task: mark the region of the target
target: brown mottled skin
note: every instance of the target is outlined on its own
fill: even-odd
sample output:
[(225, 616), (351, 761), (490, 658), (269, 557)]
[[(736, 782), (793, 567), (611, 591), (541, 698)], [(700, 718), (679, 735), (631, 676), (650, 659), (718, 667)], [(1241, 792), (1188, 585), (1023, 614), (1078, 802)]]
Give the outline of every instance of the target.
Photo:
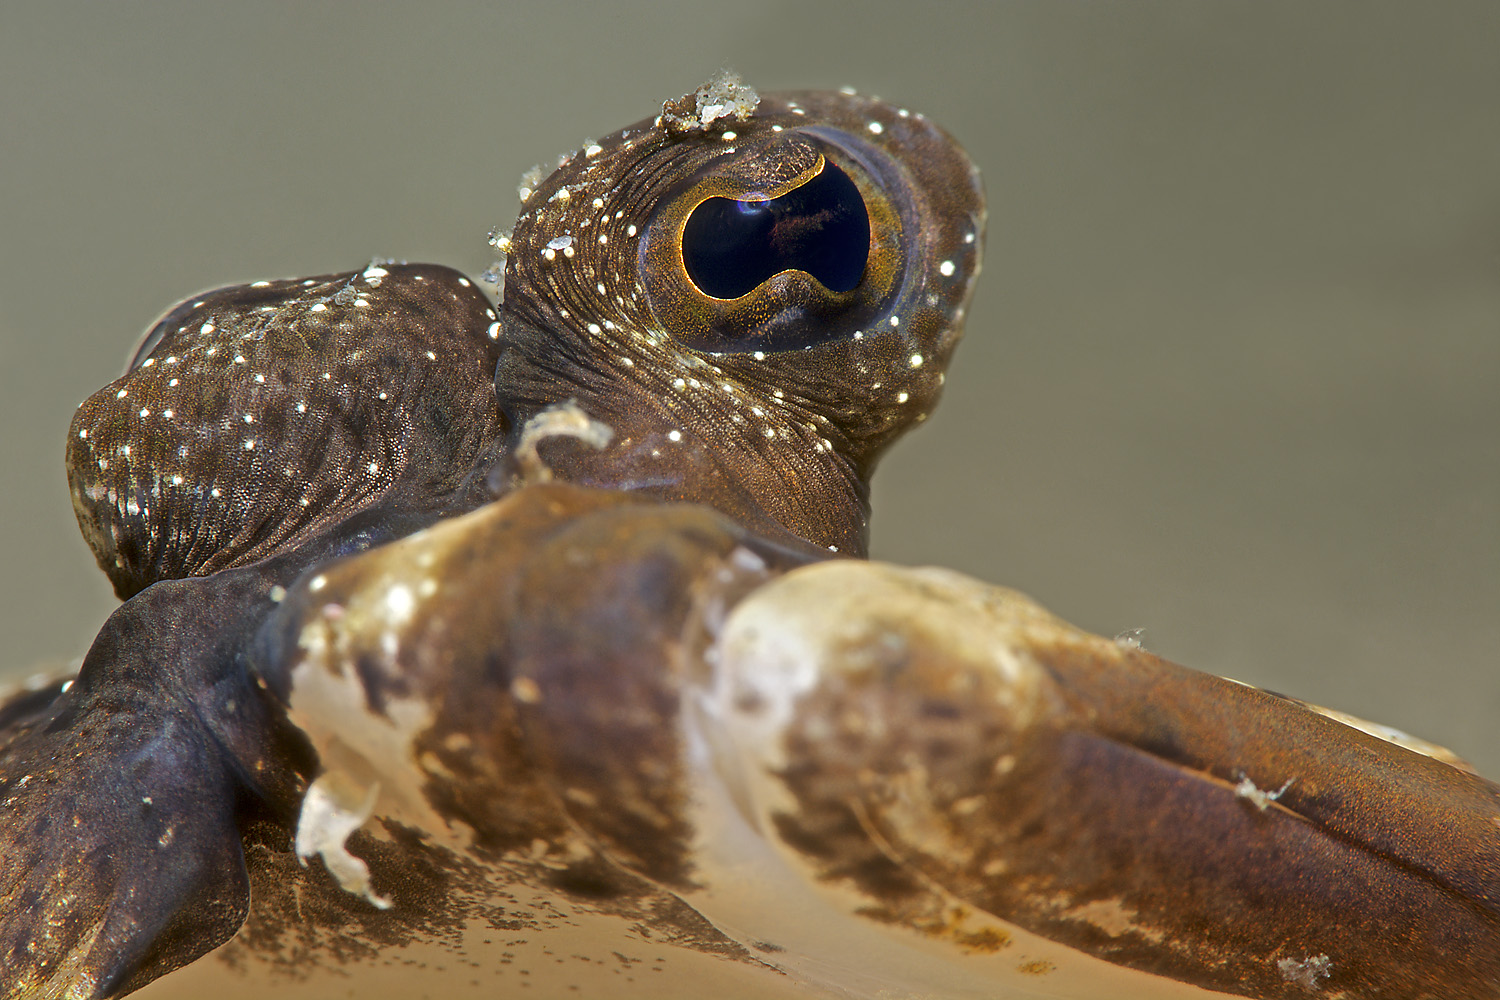
[[(184, 302), (156, 324), (127, 373), (81, 405), (68, 439), (68, 474), (81, 529), (122, 599), (73, 680), (0, 704), (0, 995), (122, 996), (228, 940), (271, 956), (295, 938), (336, 962), (459, 927), (500, 871), (670, 931), (672, 941), (738, 962), (748, 953), (678, 897), (699, 885), (678, 727), (686, 691), (709, 672), (714, 628), (748, 594), (795, 569), (868, 549), (868, 480), (883, 450), (935, 406), (979, 268), (985, 213), (977, 173), (951, 139), (920, 115), (868, 98), (830, 92), (755, 96), (723, 79), (566, 158), (549, 178), (527, 182), (514, 232), (494, 240), (507, 254), (501, 307), (459, 273), (437, 265), (376, 262), (359, 271), (220, 289)], [(1343, 983), (1405, 982), (1399, 996), (1485, 997), (1500, 974), (1500, 841), (1494, 784), (1346, 730), (1287, 701), (1198, 676), (1139, 652), (1119, 658), (1052, 649), (1051, 728), (1006, 730), (981, 699), (947, 702), (935, 679), (970, 676), (955, 646), (938, 641), (923, 656), (862, 677), (871, 688), (819, 687), (785, 740), (792, 762), (779, 777), (797, 808), (775, 818), (777, 833), (827, 881), (855, 887), (880, 919), (922, 927), (912, 895), (934, 883), (992, 914), (1118, 963), (1244, 996), (1335, 996)], [(411, 748), (436, 825), (353, 839), (398, 904), (383, 914), (294, 862), (289, 847), (304, 793), (327, 764), (300, 710), (312, 636), (326, 636), (375, 723), (412, 704), (429, 713)], [(886, 802), (867, 785), (915, 745), (953, 802), (985, 796), (983, 809), (943, 813), (968, 841), (1029, 881), (1009, 882), (911, 850), (899, 863), (870, 839)], [(1344, 948), (1336, 978), (1307, 987), (1275, 974), (1277, 920), (1341, 921), (1338, 878), (1362, 865), (1372, 873), (1355, 903), (1400, 880), (1422, 917), (1400, 925), (1409, 948)], [(1189, 943), (1082, 934), (1043, 899), (1085, 898), (1090, 884), (1167, 914)], [(1225, 782), (1230, 760), (1279, 761), (1290, 754), (1302, 778), (1267, 822), (1238, 803), (1191, 812), (1203, 781)], [(745, 294), (719, 294), (691, 220), (712, 200), (770, 228), (712, 238), (765, 273)], [(1390, 792), (1387, 812), (1320, 794), (1319, 772), (1354, 768)], [(1186, 802), (1180, 822), (1142, 841), (1140, 792), (1168, 786)], [(358, 617), (394, 580), (421, 595), (408, 617)], [(1213, 850), (1229, 835), (1264, 840), (1253, 880)], [(828, 737), (857, 709), (900, 723)], [(1001, 780), (994, 759), (1022, 744), (1043, 749)], [(1203, 883), (1184, 894), (1171, 881), (1174, 858)], [(308, 926), (289, 926), (279, 900), (291, 892)], [(439, 841), (460, 826), (470, 838), (462, 857)], [(515, 860), (540, 843), (567, 860)], [(1436, 835), (1422, 828), (1432, 808), (1449, 810)], [(1446, 968), (1406, 970), (1413, 954)]]

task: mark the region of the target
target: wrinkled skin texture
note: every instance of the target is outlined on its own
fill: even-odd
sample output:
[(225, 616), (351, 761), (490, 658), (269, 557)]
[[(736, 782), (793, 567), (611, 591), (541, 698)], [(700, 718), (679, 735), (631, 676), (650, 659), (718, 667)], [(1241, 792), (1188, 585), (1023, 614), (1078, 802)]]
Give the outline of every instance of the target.
[[(949, 575), (899, 571), (836, 558), (866, 553), (869, 478), (883, 449), (935, 405), (979, 267), (985, 211), (976, 173), (950, 139), (918, 114), (848, 94), (755, 95), (720, 79), (524, 183), (499, 310), (466, 277), (436, 265), (375, 263), (358, 272), (221, 289), (182, 303), (153, 328), (127, 374), (83, 403), (69, 435), (69, 475), (80, 526), (122, 599), (74, 678), (0, 707), (0, 996), (117, 996), (134, 990), (235, 937), (221, 954), (243, 969), (337, 966), (438, 941), (464, 954), (476, 926), (568, 945), (672, 950), (667, 976), (721, 969), (738, 995), (1168, 995), (1483, 997), (1500, 995), (1500, 808), (1496, 787), (1446, 759), (1358, 732), (1302, 704), (1189, 671), (1070, 628), (1016, 595)], [(744, 295), (708, 295), (699, 215), (711, 203), (751, 228), (707, 231), (759, 268)], [(750, 863), (781, 900), (804, 894), (807, 918), (758, 911), (737, 867)]]

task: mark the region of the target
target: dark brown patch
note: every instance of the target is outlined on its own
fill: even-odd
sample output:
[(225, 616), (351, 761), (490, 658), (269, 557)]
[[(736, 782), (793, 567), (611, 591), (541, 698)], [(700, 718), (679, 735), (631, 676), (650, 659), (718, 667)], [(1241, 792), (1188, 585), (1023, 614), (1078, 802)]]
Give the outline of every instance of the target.
[(685, 888), (691, 885), (691, 827), (688, 820), (678, 713), (688, 660), (685, 649), (698, 603), (715, 593), (726, 606), (737, 595), (765, 578), (767, 563), (737, 571), (729, 559), (736, 548), (753, 544), (742, 530), (714, 512), (694, 507), (626, 506), (581, 519), (542, 546), (522, 574), (513, 629), (514, 675), (534, 683), (537, 699), (517, 706), (532, 757), (552, 782), (567, 813), (624, 865), (662, 884)]

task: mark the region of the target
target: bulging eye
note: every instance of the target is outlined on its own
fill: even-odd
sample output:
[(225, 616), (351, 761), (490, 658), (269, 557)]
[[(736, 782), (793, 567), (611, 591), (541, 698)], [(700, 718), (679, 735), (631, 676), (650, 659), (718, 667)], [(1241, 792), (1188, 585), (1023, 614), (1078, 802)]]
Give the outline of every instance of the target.
[(857, 186), (842, 169), (825, 161), (823, 170), (810, 181), (779, 197), (754, 200), (713, 197), (699, 204), (690, 214), (682, 234), (682, 256), (688, 275), (699, 290), (713, 298), (732, 299), (745, 295), (776, 274), (792, 269), (805, 272), (830, 291), (838, 293), (856, 289), (864, 274), (870, 251), (870, 224), (866, 206)]
[(887, 156), (837, 129), (812, 126), (778, 133), (769, 129), (756, 141), (741, 140), (739, 150), (715, 157), (663, 198), (648, 227), (639, 262), (640, 277), (656, 319), (680, 344), (714, 353), (774, 352), (800, 349), (849, 337), (889, 309), (901, 286), (906, 267), (907, 227), (882, 168)]

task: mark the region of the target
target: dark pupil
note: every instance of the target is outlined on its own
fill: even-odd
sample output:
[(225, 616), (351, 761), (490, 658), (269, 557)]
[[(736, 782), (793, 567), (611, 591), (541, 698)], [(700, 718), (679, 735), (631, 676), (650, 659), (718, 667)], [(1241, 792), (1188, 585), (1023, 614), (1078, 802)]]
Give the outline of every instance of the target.
[(860, 285), (869, 253), (870, 231), (867, 210), (857, 187), (843, 171), (827, 161), (822, 172), (802, 186), (773, 200), (745, 201), (717, 197), (706, 200), (692, 212), (683, 231), (682, 252), (688, 275), (701, 291), (714, 298), (731, 299), (744, 295), (780, 271), (795, 269), (808, 273), (832, 292), (846, 292)]

